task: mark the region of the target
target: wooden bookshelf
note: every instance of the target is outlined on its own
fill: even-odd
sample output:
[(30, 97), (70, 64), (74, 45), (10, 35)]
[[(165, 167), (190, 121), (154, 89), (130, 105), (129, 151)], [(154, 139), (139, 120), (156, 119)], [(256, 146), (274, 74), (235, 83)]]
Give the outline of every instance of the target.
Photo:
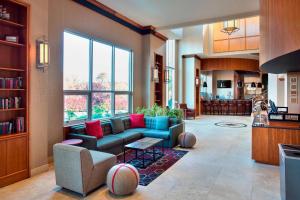
[(164, 71), (163, 60), (163, 56), (158, 54), (155, 54), (155, 64), (158, 68), (158, 70), (159, 82), (155, 83), (154, 90), (155, 91), (154, 98), (155, 103), (159, 106), (163, 106), (163, 88), (164, 82), (163, 75)]
[[(29, 50), (28, 20), (30, 15), (29, 10), (29, 5), (15, 0), (0, 0), (0, 5), (7, 9), (7, 11), (10, 15), (10, 19), (0, 19), (0, 92), (0, 98), (10, 98), (9, 100), (15, 104), (14, 97), (21, 97), (21, 105), (15, 107), (17, 108), (0, 109), (0, 187), (5, 186), (29, 177), (29, 121), (29, 104), (28, 100), (29, 90), (29, 72), (28, 68)], [(18, 36), (18, 43), (6, 41), (4, 36)], [(17, 126), (16, 119), (20, 117), (24, 119), (23, 128), (16, 128)], [(18, 84), (14, 82), (20, 80)], [(9, 84), (12, 88), (8, 88)]]

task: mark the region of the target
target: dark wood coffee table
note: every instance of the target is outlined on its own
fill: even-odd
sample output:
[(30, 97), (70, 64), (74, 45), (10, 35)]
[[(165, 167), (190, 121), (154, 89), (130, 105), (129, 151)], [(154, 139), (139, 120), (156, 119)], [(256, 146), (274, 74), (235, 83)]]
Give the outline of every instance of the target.
[[(124, 159), (124, 163), (126, 163), (126, 150), (130, 149), (135, 150), (135, 158), (128, 161), (127, 162), (127, 163), (132, 161), (136, 159), (142, 159), (142, 166), (136, 166), (139, 167), (144, 168), (148, 166), (159, 159), (160, 158), (164, 155), (163, 139), (146, 137), (126, 145), (124, 147), (123, 155)], [(152, 159), (146, 159), (151, 161), (146, 166), (145, 163), (146, 157), (145, 159), (145, 154), (152, 155)], [(161, 152), (160, 150), (154, 148), (159, 145), (161, 145)], [(152, 149), (152, 151), (148, 151), (151, 149)], [(139, 152), (142, 152), (140, 155)]]

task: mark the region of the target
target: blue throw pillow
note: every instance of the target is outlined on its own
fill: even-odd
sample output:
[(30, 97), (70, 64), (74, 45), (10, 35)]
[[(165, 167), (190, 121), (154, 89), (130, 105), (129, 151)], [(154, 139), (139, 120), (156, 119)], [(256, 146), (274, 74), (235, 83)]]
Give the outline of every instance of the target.
[(156, 129), (159, 130), (169, 130), (169, 117), (167, 116), (157, 116), (156, 119)]

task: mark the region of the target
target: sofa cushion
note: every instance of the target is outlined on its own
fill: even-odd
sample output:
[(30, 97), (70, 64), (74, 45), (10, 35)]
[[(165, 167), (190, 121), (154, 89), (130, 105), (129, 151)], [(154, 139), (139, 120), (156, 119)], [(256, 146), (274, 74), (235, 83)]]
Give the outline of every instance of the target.
[(85, 122), (86, 128), (86, 133), (91, 136), (95, 136), (98, 140), (99, 139), (103, 137), (102, 127), (101, 129), (101, 124), (100, 120), (97, 120), (93, 121)]
[(105, 135), (109, 135), (112, 134), (112, 130), (111, 123), (109, 122), (102, 122), (101, 125), (104, 137)]
[(124, 124), (124, 128), (125, 130), (130, 129), (130, 125), (131, 127), (130, 123), (130, 119), (129, 118), (126, 118), (122, 119), (122, 120)]
[(156, 126), (156, 122), (155, 117), (145, 117), (144, 119), (146, 128), (151, 129), (155, 129)]
[(131, 128), (145, 128), (144, 115), (145, 114), (130, 114), (130, 120)]
[(151, 137), (155, 138), (168, 139), (170, 138), (169, 131), (165, 131), (153, 129), (149, 129), (145, 131), (144, 130), (143, 135), (146, 137)]
[(114, 118), (110, 119), (111, 123), (112, 131), (113, 134), (117, 134), (123, 132), (124, 130), (124, 124), (121, 118)]
[(126, 130), (123, 132), (116, 135), (114, 136), (122, 138), (124, 141), (126, 143), (133, 140), (137, 140), (143, 137), (143, 133), (142, 135), (141, 131), (134, 130), (130, 129)]
[(155, 129), (160, 130), (168, 130), (169, 126), (169, 117), (167, 116), (157, 116), (156, 119), (156, 125)]
[(117, 137), (114, 135), (108, 135), (106, 136), (105, 136), (97, 141), (97, 149), (99, 150), (103, 150), (113, 148), (113, 147), (123, 145), (123, 139), (119, 137)]

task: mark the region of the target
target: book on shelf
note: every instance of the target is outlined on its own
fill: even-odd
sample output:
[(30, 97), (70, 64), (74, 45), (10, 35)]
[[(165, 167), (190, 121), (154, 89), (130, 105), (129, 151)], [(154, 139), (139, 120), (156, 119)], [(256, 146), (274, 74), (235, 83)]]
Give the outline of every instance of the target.
[(25, 131), (24, 121), (24, 117), (18, 117), (14, 120), (12, 120), (4, 122), (0, 122), (0, 135), (3, 134), (4, 134), (21, 133)]
[(17, 109), (21, 107), (21, 102), (22, 98), (20, 97), (15, 97), (1, 98), (0, 96), (0, 109)]
[(0, 81), (0, 88), (13, 89), (22, 89), (23, 87), (23, 79), (22, 77), (10, 78), (2, 78), (1, 76)]

